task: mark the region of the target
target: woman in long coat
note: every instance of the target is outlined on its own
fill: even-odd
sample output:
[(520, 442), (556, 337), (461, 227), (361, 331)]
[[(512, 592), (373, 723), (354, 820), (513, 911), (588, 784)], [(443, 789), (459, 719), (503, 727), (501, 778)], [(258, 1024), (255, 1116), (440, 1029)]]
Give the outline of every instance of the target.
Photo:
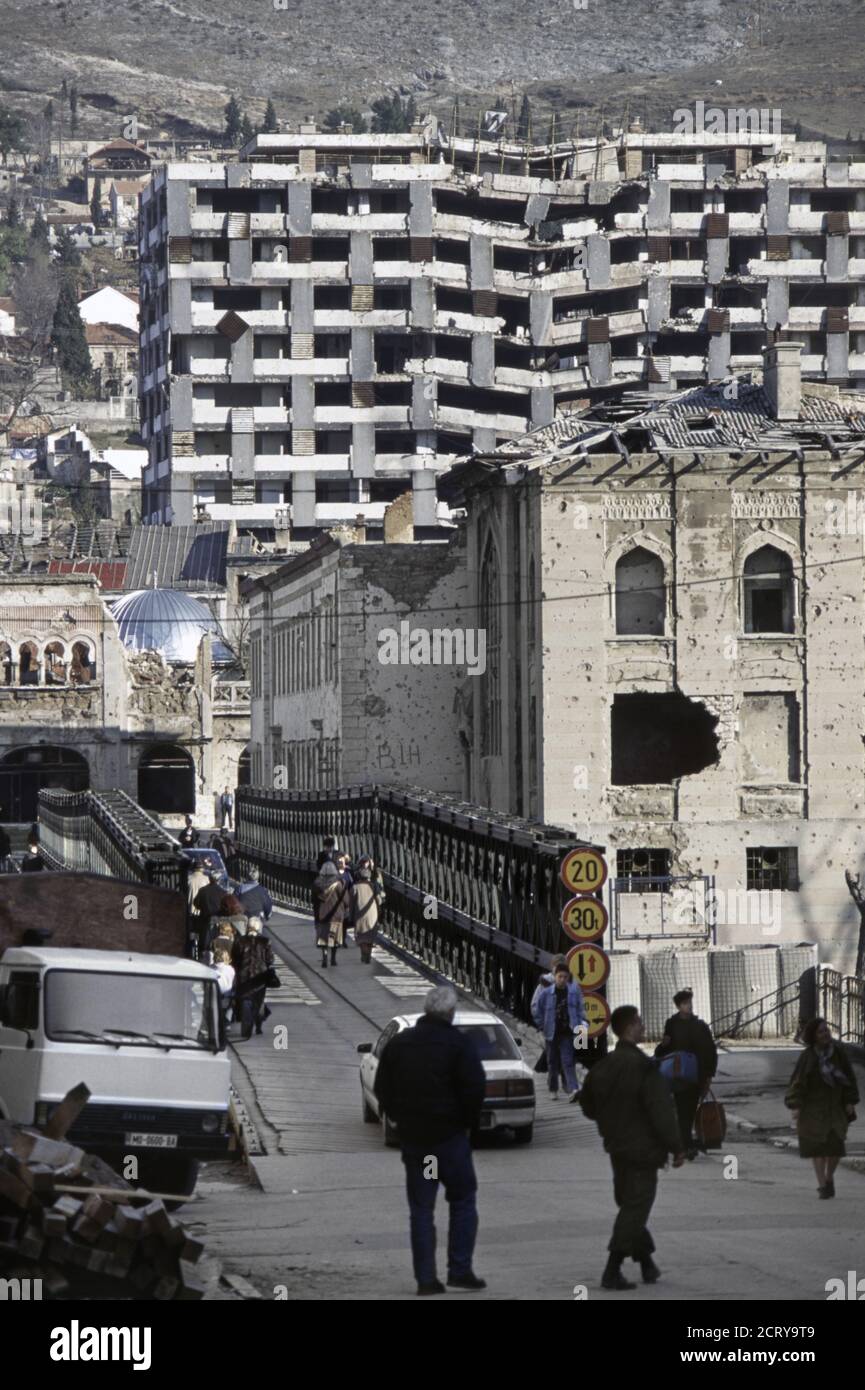
[(859, 1100), (858, 1088), (850, 1062), (841, 1044), (835, 1041), (824, 1018), (810, 1020), (803, 1032), (804, 1051), (797, 1062), (785, 1099), (786, 1106), (793, 1112), (799, 1138), (800, 1157), (812, 1159), (818, 1180), (818, 1195), (823, 1199), (835, 1197), (834, 1176), (840, 1157), (845, 1155), (845, 1139), (849, 1123), (856, 1118), (855, 1106)]
[(330, 964), (337, 966), (336, 953), (338, 947), (344, 944), (345, 921), (350, 907), (350, 891), (343, 880), (335, 863), (326, 860), (322, 865), (313, 885), (313, 898), (315, 906), (316, 943), (322, 950), (321, 967), (328, 968), (327, 951), (330, 947)]
[(351, 891), (351, 902), (350, 921), (354, 928), (356, 944), (360, 947), (361, 963), (370, 963), (372, 950), (376, 937), (379, 918), (379, 910), (384, 900), (385, 892), (382, 880), (371, 858), (365, 855), (357, 861), (355, 869), (355, 881)]

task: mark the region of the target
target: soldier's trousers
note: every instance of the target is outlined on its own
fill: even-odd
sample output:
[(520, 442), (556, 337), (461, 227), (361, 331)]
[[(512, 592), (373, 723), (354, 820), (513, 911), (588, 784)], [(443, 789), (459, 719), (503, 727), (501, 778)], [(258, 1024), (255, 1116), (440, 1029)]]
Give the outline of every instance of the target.
[(639, 1167), (620, 1159), (612, 1158), (615, 1200), (619, 1209), (608, 1248), (611, 1253), (624, 1258), (629, 1257), (639, 1261), (651, 1255), (656, 1247), (647, 1226), (652, 1206), (656, 1196), (658, 1176), (657, 1168)]

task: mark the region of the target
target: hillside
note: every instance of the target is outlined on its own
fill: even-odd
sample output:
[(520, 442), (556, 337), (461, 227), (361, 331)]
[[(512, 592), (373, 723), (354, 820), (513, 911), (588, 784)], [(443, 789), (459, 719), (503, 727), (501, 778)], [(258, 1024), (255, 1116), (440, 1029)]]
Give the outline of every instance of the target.
[(132, 110), (147, 124), (176, 129), (220, 129), (226, 96), (233, 90), (256, 122), (271, 96), (282, 119), (294, 120), (347, 100), (366, 109), (376, 96), (397, 87), (414, 93), (418, 106), (449, 117), (457, 94), (466, 130), (475, 121), (478, 106), (510, 104), (529, 89), (539, 113), (551, 104), (581, 116), (581, 130), (594, 129), (600, 112), (617, 121), (627, 108), (659, 124), (675, 108), (701, 97), (725, 104), (779, 105), (785, 122), (841, 137), (864, 126), (862, 60), (865, 49), (865, 7), (857, 0), (839, 0), (826, 10), (809, 0), (596, 0), (548, 0), (430, 0), (426, 6), (410, 6), (393, 0), (143, 0), (0, 0), (5, 62), (0, 82), (8, 104), (35, 112), (66, 78), (80, 93), (81, 132), (100, 135)]

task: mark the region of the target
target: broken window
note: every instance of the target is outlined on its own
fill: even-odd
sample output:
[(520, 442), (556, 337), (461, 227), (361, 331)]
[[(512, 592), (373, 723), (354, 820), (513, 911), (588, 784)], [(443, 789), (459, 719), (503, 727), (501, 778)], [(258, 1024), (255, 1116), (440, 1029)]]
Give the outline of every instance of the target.
[(635, 693), (614, 696), (611, 712), (611, 784), (617, 786), (668, 784), (679, 778), (700, 772), (718, 761), (717, 717), (710, 714), (704, 705), (675, 692), (660, 694)]
[(798, 782), (800, 773), (799, 707), (796, 697), (791, 693), (754, 694), (744, 694), (740, 710), (741, 776), (745, 784)]
[(747, 847), (746, 854), (747, 891), (799, 891), (798, 861), (798, 851), (796, 847)]
[(671, 853), (670, 849), (630, 848), (617, 850), (617, 877), (616, 892), (639, 893), (669, 891), (669, 880), (671, 873)]
[(788, 555), (774, 546), (766, 545), (752, 553), (745, 562), (743, 580), (744, 629), (746, 633), (792, 633), (794, 629), (794, 583), (792, 561)]
[(615, 605), (616, 633), (620, 635), (663, 636), (665, 628), (665, 573), (663, 563), (659, 557), (642, 547), (635, 547), (620, 558), (615, 570), (616, 596)]

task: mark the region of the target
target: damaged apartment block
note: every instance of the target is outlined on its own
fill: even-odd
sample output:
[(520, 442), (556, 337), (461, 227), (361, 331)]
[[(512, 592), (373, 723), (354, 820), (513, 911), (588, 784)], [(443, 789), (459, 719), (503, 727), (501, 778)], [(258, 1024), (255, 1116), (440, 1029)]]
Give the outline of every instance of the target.
[(410, 488), (415, 539), (432, 539), (449, 520), (436, 480), (458, 456), (487, 451), (628, 387), (696, 384), (759, 366), (770, 334), (780, 330), (802, 342), (804, 376), (848, 385), (865, 381), (865, 164), (832, 162), (821, 144), (799, 142), (790, 134), (648, 134), (636, 123), (610, 140), (587, 139), (533, 148), (501, 140), (447, 139), (433, 119), (402, 135), (326, 134), (313, 125), (251, 139), (235, 163), (168, 163), (141, 194), (141, 430), (150, 456), (142, 479), (145, 520), (190, 523), (199, 509), (247, 528), (289, 530), (298, 541), (361, 514), (370, 539), (380, 539), (385, 505)]

